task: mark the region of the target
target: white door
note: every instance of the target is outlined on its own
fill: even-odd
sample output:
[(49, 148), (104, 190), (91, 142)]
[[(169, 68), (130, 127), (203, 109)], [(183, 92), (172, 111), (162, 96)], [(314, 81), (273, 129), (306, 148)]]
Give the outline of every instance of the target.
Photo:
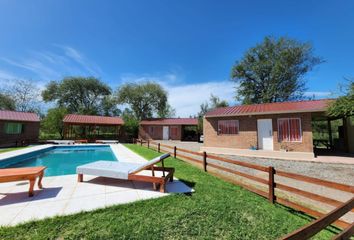
[(167, 126), (163, 126), (163, 140), (168, 140), (169, 138), (169, 127)]
[(259, 149), (268, 150), (273, 150), (273, 134), (272, 123), (272, 119), (258, 119), (257, 121), (258, 141), (258, 147)]

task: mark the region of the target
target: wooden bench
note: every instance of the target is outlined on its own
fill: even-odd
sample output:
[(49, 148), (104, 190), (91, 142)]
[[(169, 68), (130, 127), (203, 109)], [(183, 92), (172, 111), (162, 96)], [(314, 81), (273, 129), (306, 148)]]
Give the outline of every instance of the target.
[(37, 167), (16, 168), (12, 168), (0, 169), (0, 183), (17, 181), (28, 180), (30, 184), (29, 189), (29, 197), (33, 197), (33, 191), (35, 183), (36, 178), (39, 177), (38, 183), (38, 187), (42, 190), (42, 186), (41, 182), (46, 168), (47, 167), (41, 166)]

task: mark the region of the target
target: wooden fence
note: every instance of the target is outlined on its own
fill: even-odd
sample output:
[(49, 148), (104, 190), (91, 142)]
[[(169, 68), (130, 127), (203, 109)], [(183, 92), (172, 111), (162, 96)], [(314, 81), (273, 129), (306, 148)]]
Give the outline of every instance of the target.
[[(275, 181), (275, 175), (294, 180), (307, 184), (314, 184), (319, 186), (337, 190), (348, 193), (354, 194), (354, 186), (351, 186), (343, 184), (311, 177), (275, 169), (272, 166), (268, 167), (263, 166), (226, 158), (204, 152), (196, 152), (174, 146), (167, 145), (155, 142), (154, 141), (135, 139), (134, 142), (142, 146), (157, 150), (159, 152), (169, 152), (173, 157), (188, 161), (200, 167), (205, 171), (222, 178), (224, 178), (223, 174), (218, 174), (214, 171), (209, 170), (219, 170), (236, 175), (243, 178), (259, 183), (264, 187), (261, 189), (255, 187), (254, 185), (235, 180), (232, 180), (232, 182), (268, 199), (272, 203), (278, 203), (308, 214), (316, 218), (325, 218), (329, 213), (327, 214), (299, 203), (290, 200), (281, 195), (277, 195), (275, 189), (277, 189), (288, 192), (322, 203), (338, 208), (342, 207), (344, 203), (341, 201), (324, 196), (280, 183)], [(225, 163), (243, 167), (268, 174), (268, 180), (251, 174), (215, 164), (215, 162)], [(350, 228), (351, 224), (345, 221), (339, 219), (343, 214), (333, 219), (331, 219), (335, 226), (342, 228)], [(353, 207), (349, 207), (349, 211), (354, 212)]]

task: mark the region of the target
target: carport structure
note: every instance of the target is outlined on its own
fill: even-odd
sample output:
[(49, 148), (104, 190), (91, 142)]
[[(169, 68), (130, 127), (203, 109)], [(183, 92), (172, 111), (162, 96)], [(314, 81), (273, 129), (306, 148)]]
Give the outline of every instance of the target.
[(172, 140), (193, 141), (198, 141), (198, 133), (197, 129), (198, 125), (198, 119), (194, 118), (152, 118), (150, 119), (145, 119), (140, 122), (139, 131), (139, 138), (145, 139), (160, 140)]
[(124, 122), (120, 117), (109, 117), (105, 116), (85, 115), (69, 114), (64, 117), (63, 122), (63, 130), (65, 139), (80, 139), (84, 138), (94, 142), (97, 139), (118, 139), (121, 133), (121, 128)]

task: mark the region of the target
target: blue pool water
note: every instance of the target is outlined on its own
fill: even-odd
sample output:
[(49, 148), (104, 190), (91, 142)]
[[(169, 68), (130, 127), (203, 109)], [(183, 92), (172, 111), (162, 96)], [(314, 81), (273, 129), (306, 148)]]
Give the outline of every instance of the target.
[(45, 171), (45, 176), (54, 176), (72, 174), (76, 174), (76, 167), (80, 165), (92, 162), (99, 160), (118, 161), (109, 146), (56, 146), (49, 149), (38, 151), (28, 154), (23, 155), (5, 160), (0, 167), (19, 167), (42, 166), (46, 166), (47, 168)]

